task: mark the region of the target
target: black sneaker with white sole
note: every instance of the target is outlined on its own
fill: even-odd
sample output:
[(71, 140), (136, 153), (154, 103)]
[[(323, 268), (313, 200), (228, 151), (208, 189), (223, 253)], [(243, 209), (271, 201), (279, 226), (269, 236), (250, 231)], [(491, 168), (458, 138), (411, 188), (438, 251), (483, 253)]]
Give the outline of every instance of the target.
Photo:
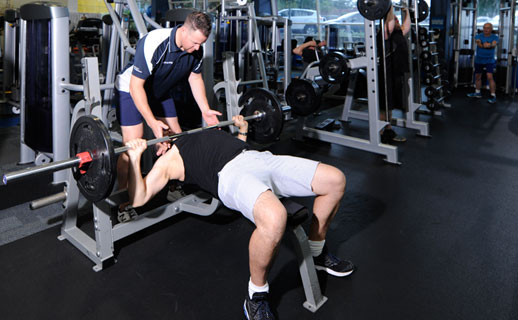
[(269, 306), (267, 299), (268, 293), (264, 292), (257, 292), (252, 295), (254, 296), (250, 300), (248, 293), (244, 302), (244, 312), (247, 320), (274, 320), (275, 318)]
[(325, 271), (329, 274), (338, 277), (344, 277), (350, 275), (354, 270), (354, 266), (351, 262), (346, 260), (342, 260), (333, 255), (329, 253), (325, 245), (322, 253), (318, 256), (314, 258), (314, 263), (317, 270)]

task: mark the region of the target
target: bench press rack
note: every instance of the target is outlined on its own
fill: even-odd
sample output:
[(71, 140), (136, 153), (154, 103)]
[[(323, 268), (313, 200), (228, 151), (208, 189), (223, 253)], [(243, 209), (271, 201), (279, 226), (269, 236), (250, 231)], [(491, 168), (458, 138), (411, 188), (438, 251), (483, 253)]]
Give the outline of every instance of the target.
[[(299, 117), (298, 119), (295, 139), (301, 141), (305, 138), (311, 138), (356, 149), (367, 151), (385, 156), (384, 160), (390, 163), (399, 165), (398, 156), (398, 150), (396, 146), (381, 143), (380, 132), (389, 122), (379, 121), (379, 107), (377, 89), (378, 77), (377, 73), (376, 38), (375, 23), (365, 19), (366, 56), (360, 58), (349, 60), (355, 64), (367, 66), (368, 111), (369, 134), (369, 138), (366, 139), (328, 131), (311, 127), (306, 124), (307, 117)], [(358, 69), (354, 65), (350, 69)]]

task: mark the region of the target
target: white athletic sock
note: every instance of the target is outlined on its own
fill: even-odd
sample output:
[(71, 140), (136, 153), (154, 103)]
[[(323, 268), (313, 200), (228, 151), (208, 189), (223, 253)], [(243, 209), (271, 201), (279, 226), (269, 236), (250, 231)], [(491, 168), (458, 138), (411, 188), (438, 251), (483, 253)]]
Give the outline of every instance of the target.
[(254, 293), (259, 292), (264, 292), (268, 293), (269, 291), (269, 286), (268, 282), (263, 286), (258, 286), (252, 283), (251, 279), (250, 278), (248, 286), (249, 296), (251, 300), (252, 298)]
[(496, 93), (492, 93), (491, 96), (496, 98)]
[(481, 92), (481, 90), (480, 89), (476, 89), (475, 92), (476, 94), (477, 92), (477, 94)]
[(318, 256), (322, 253), (324, 245), (325, 245), (325, 240), (320, 241), (316, 241), (308, 240), (308, 241), (313, 258)]

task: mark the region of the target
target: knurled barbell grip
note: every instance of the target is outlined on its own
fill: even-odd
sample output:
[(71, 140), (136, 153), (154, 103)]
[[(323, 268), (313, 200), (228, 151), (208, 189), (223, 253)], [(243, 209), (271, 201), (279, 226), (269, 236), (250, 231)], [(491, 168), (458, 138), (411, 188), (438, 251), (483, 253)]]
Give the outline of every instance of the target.
[[(37, 166), (31, 167), (25, 169), (4, 174), (3, 177), (3, 183), (6, 185), (11, 182), (27, 177), (40, 174), (57, 171), (70, 168), (77, 167), (84, 161), (80, 156), (70, 158)], [(149, 140), (145, 143), (149, 146), (174, 139), (184, 135), (199, 132), (204, 130), (218, 128), (228, 126), (233, 124), (234, 120), (226, 120), (228, 121), (223, 121), (215, 125), (194, 129), (173, 135)], [(252, 115), (243, 118), (245, 120), (264, 119), (265, 113), (263, 112), (257, 112)], [(119, 154), (129, 150), (129, 147), (124, 146), (114, 149), (115, 154)], [(92, 150), (83, 150), (87, 152)]]

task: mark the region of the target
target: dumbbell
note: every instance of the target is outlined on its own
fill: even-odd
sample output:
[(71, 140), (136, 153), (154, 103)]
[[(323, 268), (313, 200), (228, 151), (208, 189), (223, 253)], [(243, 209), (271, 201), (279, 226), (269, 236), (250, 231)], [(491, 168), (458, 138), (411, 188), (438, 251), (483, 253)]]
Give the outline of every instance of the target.
[(441, 75), (439, 75), (427, 74), (424, 79), (424, 83), (427, 85), (430, 85), (436, 83), (439, 79), (440, 81)]
[(442, 85), (436, 86), (427, 86), (425, 89), (425, 95), (430, 98), (436, 98), (443, 95), (440, 94), (445, 86), (441, 84)]
[(427, 62), (423, 64), (423, 69), (425, 72), (435, 74), (438, 67), (440, 67), (440, 64), (438, 63), (435, 64), (430, 62)]
[(428, 61), (432, 60), (433, 57), (438, 55), (439, 53), (437, 52), (423, 51), (420, 55), (421, 60), (426, 61)]

